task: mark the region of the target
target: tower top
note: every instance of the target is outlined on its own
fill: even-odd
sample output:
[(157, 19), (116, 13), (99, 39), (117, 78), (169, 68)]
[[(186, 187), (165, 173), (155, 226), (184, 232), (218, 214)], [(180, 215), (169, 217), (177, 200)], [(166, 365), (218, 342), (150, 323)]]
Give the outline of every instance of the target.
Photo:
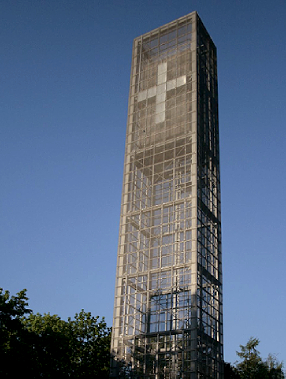
[(175, 20), (169, 22), (161, 26), (156, 28), (137, 37), (134, 39), (136, 40), (146, 36), (151, 35), (154, 33), (156, 33), (160, 30), (162, 32), (164, 32), (166, 28), (170, 28), (173, 26), (175, 26), (188, 20), (193, 20), (199, 17), (197, 11), (194, 11), (190, 13)]

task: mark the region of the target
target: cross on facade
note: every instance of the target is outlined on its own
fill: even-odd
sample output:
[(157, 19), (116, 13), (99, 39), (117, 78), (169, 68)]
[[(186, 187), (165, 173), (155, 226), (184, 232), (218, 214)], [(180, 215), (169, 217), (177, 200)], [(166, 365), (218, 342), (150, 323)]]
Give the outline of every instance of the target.
[(138, 93), (138, 97), (137, 101), (140, 102), (149, 98), (156, 97), (156, 109), (155, 122), (158, 123), (165, 121), (165, 104), (167, 91), (168, 91), (186, 84), (186, 75), (181, 76), (177, 78), (167, 81), (167, 61), (158, 65), (157, 80), (157, 85), (150, 88), (142, 91)]

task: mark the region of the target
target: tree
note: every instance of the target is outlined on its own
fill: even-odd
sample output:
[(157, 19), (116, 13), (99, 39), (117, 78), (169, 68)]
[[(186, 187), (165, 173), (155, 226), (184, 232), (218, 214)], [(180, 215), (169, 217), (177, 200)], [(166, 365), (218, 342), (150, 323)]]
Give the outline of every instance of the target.
[(27, 317), (22, 319), (23, 324), (25, 328), (34, 338), (32, 342), (33, 348), (32, 366), (33, 368), (34, 377), (52, 378), (66, 378), (71, 377), (72, 369), (71, 362), (72, 350), (71, 345), (72, 335), (68, 323), (56, 315), (44, 314), (43, 316), (38, 313), (36, 314), (32, 314)]
[(98, 316), (94, 317), (83, 310), (72, 319), (65, 321), (56, 315), (44, 314), (34, 314), (27, 308), (28, 302), (25, 289), (10, 298), (9, 292), (0, 291), (0, 377), (9, 378), (26, 375), (30, 378), (75, 378), (99, 378), (104, 379), (109, 377), (110, 350), (110, 343), (111, 329), (107, 327), (104, 317), (100, 320)]
[(82, 310), (79, 314), (76, 314), (74, 320), (68, 319), (73, 335), (74, 346), (73, 359), (76, 364), (77, 377), (94, 378), (95, 373), (98, 378), (109, 378), (110, 352), (111, 329), (107, 327), (107, 326), (103, 317), (100, 321), (98, 316), (94, 317), (89, 313), (87, 313)]
[(31, 310), (27, 308), (28, 305), (26, 293), (26, 290), (23, 290), (15, 296), (10, 297), (9, 291), (2, 292), (4, 291), (0, 287), (0, 349), (11, 347), (12, 338), (19, 335), (23, 328), (21, 321), (21, 317), (28, 313), (31, 313)]
[(47, 314), (42, 315), (38, 314), (32, 314), (23, 321), (26, 328), (40, 337), (39, 341), (36, 347), (37, 357), (42, 372), (42, 376), (47, 377), (54, 377), (60, 373), (61, 378), (67, 377), (78, 378), (108, 378), (109, 374), (110, 354), (110, 334), (111, 330), (107, 326), (104, 319), (99, 320), (99, 316), (93, 317), (90, 313), (86, 313), (83, 309), (79, 314), (76, 314), (74, 319), (69, 318), (68, 321), (61, 320), (59, 316)]
[(269, 354), (267, 359), (265, 362), (265, 363), (267, 366), (269, 374), (269, 378), (272, 379), (284, 379), (283, 367), (283, 363), (278, 361), (276, 357), (271, 354)]
[(240, 378), (245, 379), (265, 379), (263, 378), (283, 379), (284, 375), (282, 370), (283, 364), (278, 362), (271, 354), (266, 361), (263, 361), (257, 348), (260, 341), (256, 338), (251, 337), (245, 346), (240, 345), (240, 351), (236, 353), (242, 361), (237, 363), (235, 368)]
[(267, 371), (265, 365), (264, 365), (257, 349), (256, 348), (260, 341), (256, 338), (251, 337), (245, 346), (241, 345), (240, 346), (241, 351), (236, 353), (242, 360), (236, 367), (241, 378), (245, 379), (266, 378), (267, 376)]
[(28, 364), (28, 358), (31, 354), (30, 336), (22, 324), (21, 320), (24, 315), (31, 313), (31, 310), (27, 308), (28, 306), (28, 299), (26, 295), (26, 290), (22, 290), (15, 296), (10, 297), (9, 291), (4, 292), (2, 288), (0, 288), (0, 359), (1, 363), (0, 368), (0, 377), (12, 377), (16, 375), (20, 366), (24, 371)]

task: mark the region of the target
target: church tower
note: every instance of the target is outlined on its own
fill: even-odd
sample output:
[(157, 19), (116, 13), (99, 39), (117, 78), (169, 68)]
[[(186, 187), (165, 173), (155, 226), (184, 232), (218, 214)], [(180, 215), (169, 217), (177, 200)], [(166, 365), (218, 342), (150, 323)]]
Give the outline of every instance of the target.
[(134, 39), (133, 47), (122, 198), (116, 280), (112, 343), (111, 378), (158, 378), (223, 379), (222, 293), (221, 228), (217, 68), (216, 48), (197, 13), (194, 12)]

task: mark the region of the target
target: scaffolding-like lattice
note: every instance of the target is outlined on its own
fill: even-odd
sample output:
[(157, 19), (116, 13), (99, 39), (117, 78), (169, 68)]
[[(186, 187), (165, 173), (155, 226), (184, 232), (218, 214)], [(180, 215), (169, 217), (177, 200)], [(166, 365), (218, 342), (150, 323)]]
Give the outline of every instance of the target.
[(133, 49), (122, 200), (112, 341), (112, 352), (111, 377), (150, 378), (212, 378), (221, 379), (223, 375), (222, 324), (222, 279), (221, 256), (220, 189), (216, 48), (195, 11), (188, 15), (135, 39)]

